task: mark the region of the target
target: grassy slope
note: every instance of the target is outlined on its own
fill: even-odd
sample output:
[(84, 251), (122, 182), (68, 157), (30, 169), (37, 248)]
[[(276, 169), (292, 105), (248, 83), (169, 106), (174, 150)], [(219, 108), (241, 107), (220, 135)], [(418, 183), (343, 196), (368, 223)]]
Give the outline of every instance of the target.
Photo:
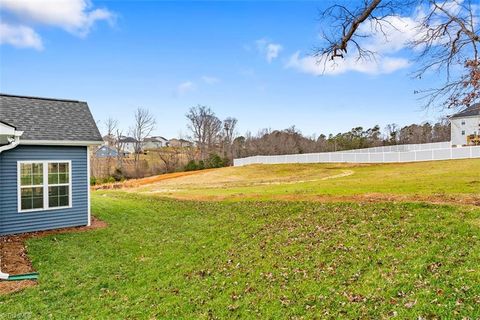
[(411, 204), (327, 204), (300, 202), (189, 202), (134, 195), (117, 192), (95, 192), (93, 196), (93, 211), (110, 224), (109, 228), (85, 233), (58, 235), (29, 241), (29, 254), (42, 277), (38, 286), (13, 295), (0, 297), (0, 316), (23, 313), (30, 318), (71, 318), (75, 315), (79, 318), (277, 318), (284, 317), (359, 318), (387, 318), (396, 314), (402, 318), (437, 316), (445, 318), (480, 317), (480, 271), (478, 267), (480, 260), (480, 211), (472, 208)]
[[(258, 165), (236, 168), (226, 168), (177, 179), (167, 180), (133, 189), (136, 192), (158, 193), (167, 196), (179, 197), (242, 198), (250, 197), (254, 198), (273, 199), (287, 196), (307, 199), (313, 195), (326, 195), (345, 196), (377, 193), (396, 195), (436, 195), (440, 194), (457, 195), (478, 195), (480, 188), (480, 159), (465, 160), (373, 165), (323, 164), (296, 164), (263, 166)], [(325, 179), (325, 177), (341, 174), (347, 172), (354, 173), (347, 176), (331, 179)]]

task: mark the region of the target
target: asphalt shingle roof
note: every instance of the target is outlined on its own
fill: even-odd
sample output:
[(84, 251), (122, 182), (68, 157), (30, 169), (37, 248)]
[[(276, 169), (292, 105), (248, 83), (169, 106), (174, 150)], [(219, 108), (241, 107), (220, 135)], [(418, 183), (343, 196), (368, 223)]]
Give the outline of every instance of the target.
[(480, 103), (476, 103), (465, 109), (451, 116), (451, 118), (456, 118), (474, 116), (479, 116), (480, 114)]
[(16, 127), (17, 130), (24, 132), (21, 138), (23, 140), (90, 141), (103, 141), (92, 115), (86, 102), (79, 101), (32, 97), (3, 94), (0, 94), (0, 121), (8, 123)]

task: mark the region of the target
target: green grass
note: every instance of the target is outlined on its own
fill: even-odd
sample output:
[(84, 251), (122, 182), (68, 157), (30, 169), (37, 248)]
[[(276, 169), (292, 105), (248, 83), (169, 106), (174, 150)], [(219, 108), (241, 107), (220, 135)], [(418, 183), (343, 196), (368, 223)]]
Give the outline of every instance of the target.
[[(260, 199), (275, 199), (286, 197), (297, 199), (309, 199), (313, 196), (325, 195), (330, 196), (347, 196), (371, 194), (397, 195), (406, 196), (419, 195), (423, 196), (438, 195), (464, 196), (469, 195), (477, 196), (480, 192), (480, 159), (425, 162), (394, 164), (354, 165), (344, 164), (296, 164), (274, 165), (257, 165), (234, 168), (226, 168), (176, 179), (161, 181), (157, 183), (140, 187), (132, 191), (136, 192), (155, 193), (170, 197), (193, 198), (200, 198), (243, 199), (247, 198)], [(329, 179), (324, 179), (329, 176), (335, 176), (346, 172), (351, 175)]]
[(0, 319), (11, 317), (70, 319), (74, 318), (125, 319), (179, 318), (183, 319), (222, 318), (260, 319), (275, 318), (391, 318), (445, 318), (480, 317), (480, 248), (480, 212), (478, 208), (406, 203), (400, 204), (368, 204), (265, 201), (217, 202), (177, 201), (116, 191), (93, 193), (93, 213), (110, 224), (108, 228), (89, 232), (58, 235), (28, 240), (28, 253), (41, 276), (38, 286), (10, 295), (0, 297)]

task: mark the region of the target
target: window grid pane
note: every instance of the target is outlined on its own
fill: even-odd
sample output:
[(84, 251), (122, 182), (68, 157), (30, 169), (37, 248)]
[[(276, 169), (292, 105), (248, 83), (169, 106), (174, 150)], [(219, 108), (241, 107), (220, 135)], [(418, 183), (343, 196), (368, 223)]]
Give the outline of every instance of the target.
[(68, 206), (69, 204), (69, 187), (67, 186), (51, 186), (53, 187), (49, 187), (49, 207), (57, 207)]
[(44, 207), (43, 204), (43, 188), (41, 187), (27, 187), (21, 189), (21, 210), (41, 209)]
[(70, 183), (69, 178), (69, 164), (67, 163), (50, 163), (49, 165), (48, 176), (48, 181), (49, 185), (65, 184), (69, 184)]
[(20, 182), (21, 186), (43, 185), (43, 164), (41, 163), (32, 163), (30, 164), (21, 164), (20, 169)]

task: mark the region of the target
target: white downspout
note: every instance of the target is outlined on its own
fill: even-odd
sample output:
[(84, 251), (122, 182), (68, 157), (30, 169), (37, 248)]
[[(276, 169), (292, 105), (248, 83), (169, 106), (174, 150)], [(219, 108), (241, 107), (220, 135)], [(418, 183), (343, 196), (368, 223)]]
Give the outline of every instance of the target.
[[(20, 142), (20, 137), (23, 133), (24, 132), (15, 131), (14, 139), (9, 139), (9, 144), (8, 144), (4, 146), (0, 146), (0, 153), (14, 148), (18, 146)], [(0, 279), (1, 279), (5, 280), (9, 278), (9, 274), (1, 272), (1, 259), (0, 261)]]
[[(9, 144), (8, 144), (4, 146), (0, 146), (0, 153), (4, 151), (6, 151), (14, 148), (18, 146), (20, 142), (20, 137), (23, 132), (19, 132), (17, 131), (15, 136), (14, 139), (10, 139)], [(18, 133), (19, 135), (16, 134)]]

